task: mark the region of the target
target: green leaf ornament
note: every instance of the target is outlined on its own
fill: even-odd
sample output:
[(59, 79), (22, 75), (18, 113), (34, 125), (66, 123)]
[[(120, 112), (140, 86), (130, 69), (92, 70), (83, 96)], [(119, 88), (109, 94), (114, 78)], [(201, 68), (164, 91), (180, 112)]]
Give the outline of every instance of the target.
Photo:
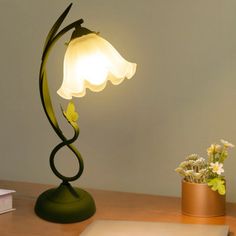
[(215, 191), (219, 191), (217, 192), (221, 195), (225, 195), (226, 191), (225, 185), (225, 181), (220, 178), (215, 178), (208, 181), (208, 186), (211, 187), (212, 190)]

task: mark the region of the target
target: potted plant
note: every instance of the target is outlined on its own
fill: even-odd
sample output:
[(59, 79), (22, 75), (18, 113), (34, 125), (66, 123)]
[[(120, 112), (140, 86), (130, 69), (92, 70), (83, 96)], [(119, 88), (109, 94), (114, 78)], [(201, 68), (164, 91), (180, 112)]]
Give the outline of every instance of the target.
[(226, 183), (224, 175), (223, 176), (224, 171), (223, 167), (225, 159), (228, 157), (228, 149), (234, 147), (234, 145), (222, 139), (220, 144), (212, 144), (207, 150), (207, 157), (206, 159), (202, 157), (197, 154), (191, 154), (174, 170), (182, 176), (182, 213), (187, 215), (203, 217), (208, 217), (224, 215), (225, 213), (225, 205)]

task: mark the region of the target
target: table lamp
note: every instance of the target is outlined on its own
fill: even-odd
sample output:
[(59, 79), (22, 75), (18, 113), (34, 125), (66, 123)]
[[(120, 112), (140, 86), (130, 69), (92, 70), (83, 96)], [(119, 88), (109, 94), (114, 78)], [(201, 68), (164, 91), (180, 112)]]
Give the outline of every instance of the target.
[[(71, 97), (83, 97), (86, 93), (86, 89), (97, 92), (104, 89), (108, 81), (115, 85), (120, 84), (125, 78), (130, 79), (134, 74), (136, 70), (136, 64), (127, 61), (115, 50), (111, 44), (94, 32), (81, 26), (84, 20), (80, 19), (70, 24), (59, 31), (59, 28), (69, 12), (72, 5), (72, 2), (65, 10), (55, 23), (49, 32), (45, 42), (39, 76), (39, 85), (41, 101), (48, 120), (61, 141), (52, 151), (50, 157), (50, 166), (54, 174), (61, 180), (61, 184), (56, 188), (49, 189), (42, 193), (38, 198), (35, 205), (35, 213), (40, 217), (49, 221), (61, 223), (71, 223), (85, 220), (92, 216), (96, 210), (95, 203), (91, 195), (83, 189), (71, 186), (70, 182), (77, 180), (82, 174), (84, 167), (83, 160), (80, 154), (73, 144), (79, 136), (79, 127), (77, 123), (78, 115)], [(68, 106), (65, 110), (61, 108), (64, 117), (73, 129), (74, 133), (73, 137), (68, 139), (63, 133), (59, 126), (51, 101), (47, 79), (46, 65), (50, 51), (58, 40), (66, 33), (74, 28), (70, 41), (67, 45), (67, 48), (64, 59), (63, 81), (58, 93), (61, 97), (69, 100)], [(65, 176), (56, 168), (54, 160), (57, 152), (64, 147), (69, 148), (73, 153), (78, 161), (78, 172), (73, 176)]]

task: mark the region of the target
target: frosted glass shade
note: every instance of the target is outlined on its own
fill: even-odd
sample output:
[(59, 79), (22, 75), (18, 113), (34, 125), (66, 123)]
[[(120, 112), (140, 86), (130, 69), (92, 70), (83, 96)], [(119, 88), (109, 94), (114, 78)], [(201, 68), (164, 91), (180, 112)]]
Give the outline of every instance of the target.
[(109, 80), (115, 85), (120, 84), (125, 78), (129, 79), (135, 74), (136, 68), (136, 64), (126, 61), (113, 47), (109, 42), (94, 33), (90, 33), (88, 34), (71, 40), (66, 51), (64, 59), (64, 64), (63, 81), (61, 86), (59, 90), (57, 91), (60, 96), (66, 99), (71, 99), (72, 96), (77, 97), (83, 97), (86, 93), (86, 89), (88, 88), (93, 91), (98, 92), (105, 88), (107, 81)]

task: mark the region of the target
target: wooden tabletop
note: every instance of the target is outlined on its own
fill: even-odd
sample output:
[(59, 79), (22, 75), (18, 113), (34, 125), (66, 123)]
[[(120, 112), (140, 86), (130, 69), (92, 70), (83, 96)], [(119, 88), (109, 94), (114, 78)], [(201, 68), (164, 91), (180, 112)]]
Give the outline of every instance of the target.
[(181, 214), (181, 206), (180, 198), (174, 197), (157, 196), (153, 195), (129, 193), (110, 191), (87, 189), (95, 199), (97, 210), (94, 216), (88, 220), (81, 222), (70, 224), (58, 224), (45, 221), (36, 216), (34, 212), (34, 207), (37, 196), (52, 186), (32, 183), (19, 182), (0, 180), (0, 188), (3, 188), (16, 190), (16, 192), (13, 196), (13, 203), (16, 211), (11, 212), (0, 215), (0, 236), (50, 236), (79, 236), (88, 224), (96, 220), (106, 219), (115, 220), (149, 221), (156, 222), (173, 222), (180, 223), (203, 224), (225, 224), (230, 226), (231, 236), (236, 236), (236, 203), (227, 203), (227, 211), (226, 216), (221, 217), (203, 218), (186, 216)]

